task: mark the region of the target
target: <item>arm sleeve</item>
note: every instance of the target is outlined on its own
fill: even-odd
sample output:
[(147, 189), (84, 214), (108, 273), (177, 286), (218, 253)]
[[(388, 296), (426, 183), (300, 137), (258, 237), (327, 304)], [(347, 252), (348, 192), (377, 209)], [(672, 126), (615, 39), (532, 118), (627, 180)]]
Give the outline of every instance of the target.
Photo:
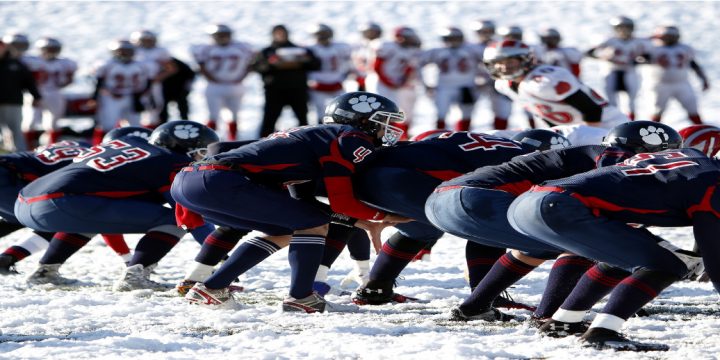
[(603, 107), (592, 99), (590, 96), (581, 90), (579, 90), (565, 98), (564, 102), (574, 107), (582, 113), (584, 121), (589, 122), (600, 122), (602, 119), (602, 113)]

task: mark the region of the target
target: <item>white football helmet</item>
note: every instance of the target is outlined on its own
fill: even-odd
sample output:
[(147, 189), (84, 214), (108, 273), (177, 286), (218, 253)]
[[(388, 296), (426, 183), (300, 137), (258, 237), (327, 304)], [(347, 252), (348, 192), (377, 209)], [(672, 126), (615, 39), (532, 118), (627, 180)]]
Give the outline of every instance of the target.
[[(513, 80), (526, 74), (534, 66), (534, 57), (529, 47), (525, 44), (519, 41), (511, 40), (503, 40), (492, 43), (485, 48), (483, 55), (483, 60), (486, 67), (492, 77), (496, 79)], [(516, 66), (512, 66), (505, 61), (509, 59), (516, 59), (520, 61)]]

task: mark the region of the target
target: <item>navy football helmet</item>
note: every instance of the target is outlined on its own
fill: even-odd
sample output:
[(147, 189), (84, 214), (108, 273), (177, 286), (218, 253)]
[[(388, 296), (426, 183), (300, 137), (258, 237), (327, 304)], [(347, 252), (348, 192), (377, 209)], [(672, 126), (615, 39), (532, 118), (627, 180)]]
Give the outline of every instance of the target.
[(390, 124), (396, 122), (403, 122), (405, 119), (404, 114), (393, 101), (383, 96), (368, 92), (351, 92), (339, 96), (332, 100), (326, 108), (323, 120), (324, 124), (345, 124), (354, 126), (374, 139), (384, 130), (382, 138), (384, 145), (393, 145), (399, 140), (403, 133), (402, 129)]
[(193, 158), (199, 156), (204, 157), (207, 152), (207, 146), (212, 143), (219, 141), (219, 137), (213, 130), (206, 126), (196, 122), (187, 120), (176, 120), (165, 123), (156, 128), (151, 134), (148, 143), (156, 146), (165, 148), (173, 152), (185, 154)]
[(624, 123), (613, 127), (608, 133), (603, 140), (603, 145), (614, 146), (633, 153), (642, 153), (655, 152), (670, 149), (676, 149), (682, 147), (683, 139), (679, 133), (670, 126), (661, 123), (650, 121), (638, 120)]
[(102, 140), (103, 143), (117, 139), (125, 136), (129, 136), (138, 137), (143, 139), (147, 141), (150, 137), (152, 130), (143, 127), (137, 126), (127, 126), (113, 129), (106, 134), (105, 135)]
[(517, 141), (534, 147), (541, 151), (553, 149), (562, 149), (571, 146), (570, 141), (563, 135), (550, 130), (542, 129), (532, 129), (523, 131), (513, 136), (511, 140)]

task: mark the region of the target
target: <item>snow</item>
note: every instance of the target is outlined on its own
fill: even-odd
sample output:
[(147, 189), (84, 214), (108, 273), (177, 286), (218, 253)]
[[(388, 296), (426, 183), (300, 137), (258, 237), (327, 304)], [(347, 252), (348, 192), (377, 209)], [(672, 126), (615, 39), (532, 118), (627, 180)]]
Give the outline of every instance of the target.
[[(109, 289), (124, 265), (98, 238), (72, 257), (61, 270), (65, 276), (81, 279), (83, 287), (70, 290), (26, 286), (22, 276), (4, 276), (0, 294), (0, 359), (166, 358), (171, 359), (236, 357), (245, 359), (338, 358), (386, 359), (395, 358), (603, 358), (642, 359), (650, 357), (708, 359), (720, 355), (717, 295), (709, 284), (684, 282), (671, 286), (650, 308), (657, 313), (647, 318), (631, 318), (624, 329), (632, 338), (667, 343), (672, 350), (659, 354), (614, 353), (580, 348), (575, 338), (557, 339), (540, 338), (526, 323), (518, 322), (503, 325), (480, 323), (456, 324), (445, 321), (448, 310), (470, 293), (463, 279), (464, 241), (446, 235), (434, 249), (432, 262), (412, 263), (404, 273), (396, 291), (430, 301), (365, 308), (356, 313), (286, 314), (278, 312), (280, 300), (287, 290), (289, 274), (285, 251), (281, 251), (239, 279), (247, 290), (239, 296), (240, 308), (213, 310), (188, 305), (178, 297), (148, 291), (114, 294)], [(587, 49), (608, 35), (607, 19), (622, 14), (636, 19), (637, 34), (649, 34), (656, 24), (678, 23), (684, 40), (696, 48), (712, 84), (718, 84), (718, 65), (713, 54), (720, 45), (715, 28), (720, 2), (421, 2), (50, 2), (41, 2), (2, 2), (0, 8), (3, 31), (20, 30), (35, 38), (52, 34), (65, 42), (64, 55), (78, 60), (83, 74), (88, 74), (91, 66), (107, 56), (106, 43), (143, 27), (159, 32), (160, 43), (181, 59), (189, 60), (188, 45), (207, 42), (203, 29), (207, 24), (224, 22), (236, 29), (236, 37), (259, 48), (269, 42), (269, 27), (276, 23), (288, 23), (297, 42), (307, 42), (306, 27), (319, 21), (333, 26), (339, 39), (357, 40), (356, 27), (368, 19), (381, 23), (387, 31), (403, 23), (417, 28), (425, 46), (437, 46), (436, 30), (452, 21), (467, 31), (471, 21), (480, 18), (495, 19), (499, 25), (518, 24), (525, 27), (530, 43), (536, 39), (532, 32), (551, 25), (562, 31), (565, 44)], [(156, 279), (172, 284), (178, 282), (200, 246), (187, 237), (158, 265)], [(254, 137), (262, 105), (262, 91), (257, 75), (248, 79), (243, 111), (243, 136)], [(516, 300), (538, 303), (549, 267), (547, 263), (510, 289)], [(713, 116), (720, 108), (716, 88), (700, 96), (701, 112), (711, 124), (720, 122)], [(417, 130), (430, 128), (435, 113), (430, 102), (423, 97), (417, 107)], [(192, 97), (192, 120), (204, 120), (203, 81), (197, 81)], [(684, 247), (690, 247), (690, 229), (661, 229), (657, 233)], [(330, 271), (329, 281), (336, 285), (353, 266), (344, 254)], [(598, 90), (602, 90), (596, 61), (583, 62), (584, 80)], [(683, 110), (674, 103), (665, 116), (675, 126), (688, 125)], [(18, 267), (24, 275), (34, 270), (38, 255), (22, 261)], [(0, 239), (0, 247), (5, 248), (21, 236), (22, 232)], [(489, 122), (477, 125), (479, 131), (490, 126), (485, 103), (477, 113)], [(648, 115), (650, 110), (645, 96), (639, 100), (640, 117)], [(516, 113), (512, 125), (523, 126), (522, 113)], [(330, 300), (349, 305), (349, 298), (330, 296)], [(282, 125), (292, 126), (291, 117), (286, 113)], [(510, 313), (527, 317), (530, 313), (518, 310)], [(138, 237), (130, 236), (132, 246)]]

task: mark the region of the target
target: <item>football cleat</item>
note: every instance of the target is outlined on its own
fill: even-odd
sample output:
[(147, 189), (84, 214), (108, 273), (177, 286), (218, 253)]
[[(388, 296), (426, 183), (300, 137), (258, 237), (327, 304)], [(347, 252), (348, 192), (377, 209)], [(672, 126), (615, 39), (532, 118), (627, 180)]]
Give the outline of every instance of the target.
[(493, 302), (492, 306), (497, 308), (514, 309), (519, 309), (528, 310), (534, 312), (537, 307), (514, 301), (507, 291), (504, 291), (502, 295), (498, 296)]
[(18, 273), (14, 266), (15, 262), (15, 258), (10, 255), (6, 254), (0, 254), (0, 275), (14, 275)]
[(640, 352), (649, 351), (669, 351), (669, 346), (663, 344), (643, 343), (631, 340), (619, 333), (609, 329), (597, 327), (588, 329), (580, 338), (584, 347), (591, 347), (599, 350), (606, 349), (610, 349), (618, 351), (636, 351)]
[[(197, 281), (189, 280), (183, 280), (175, 286), (175, 290), (177, 291), (180, 296), (185, 296), (188, 292), (194, 285), (198, 283)], [(231, 285), (227, 287), (231, 293), (236, 292), (240, 292), (244, 291), (244, 286)]]
[(458, 307), (454, 307), (450, 312), (449, 320), (452, 321), (463, 321), (463, 322), (480, 320), (487, 321), (496, 322), (494, 321), (505, 322), (510, 321), (517, 318), (515, 316), (507, 314), (501, 312), (495, 308), (489, 308), (476, 314), (467, 314), (462, 310)]
[(210, 307), (218, 307), (233, 301), (232, 293), (234, 292), (232, 287), (228, 287), (219, 289), (209, 289), (202, 283), (197, 282), (193, 287), (189, 289), (184, 298), (192, 304), (195, 304)]
[(59, 267), (63, 264), (40, 264), (38, 268), (27, 278), (27, 283), (33, 285), (51, 284), (58, 285), (69, 285), (79, 282), (75, 279), (71, 279), (63, 277), (59, 274)]
[(556, 320), (550, 319), (538, 328), (538, 332), (543, 335), (555, 338), (559, 338), (574, 335), (579, 335), (585, 333), (588, 329), (588, 324), (584, 322), (572, 323), (564, 322)]
[(352, 300), (355, 304), (362, 305), (380, 305), (392, 302), (395, 294), (393, 290), (394, 282), (371, 280), (364, 286), (362, 286), (356, 290), (355, 294), (352, 298)]
[(307, 313), (324, 312), (354, 312), (358, 310), (358, 307), (354, 305), (348, 305), (338, 304), (326, 301), (324, 298), (315, 292), (310, 295), (301, 299), (296, 299), (289, 296), (285, 298), (282, 304), (282, 311), (287, 312), (303, 312)]
[(116, 292), (122, 292), (142, 289), (161, 290), (168, 290), (168, 285), (158, 283), (149, 279), (150, 272), (154, 269), (154, 266), (149, 266), (146, 268), (141, 264), (135, 264), (124, 269), (122, 275), (113, 285), (112, 290)]

